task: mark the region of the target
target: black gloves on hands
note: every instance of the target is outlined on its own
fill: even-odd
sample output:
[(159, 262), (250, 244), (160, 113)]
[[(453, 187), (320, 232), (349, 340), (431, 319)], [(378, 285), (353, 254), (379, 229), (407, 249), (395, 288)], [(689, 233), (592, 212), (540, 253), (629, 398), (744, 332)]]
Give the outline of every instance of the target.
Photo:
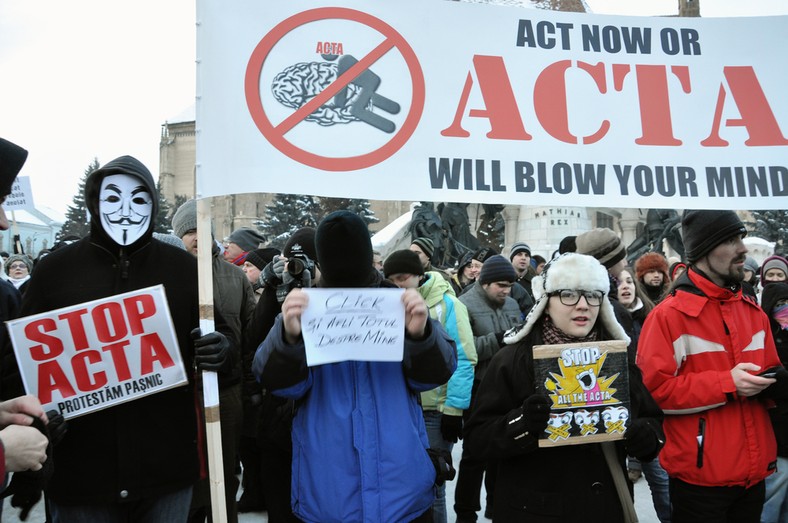
[(228, 370), (232, 363), (230, 357), (231, 345), (228, 339), (220, 332), (212, 332), (202, 336), (200, 328), (196, 328), (191, 331), (191, 336), (194, 341), (194, 359), (196, 367), (200, 370), (218, 372), (222, 372)]
[(444, 413), (441, 416), (441, 421), (440, 428), (441, 434), (444, 440), (454, 443), (457, 443), (458, 439), (462, 439), (463, 418), (460, 416), (448, 415)]
[(658, 453), (664, 443), (664, 436), (661, 436), (661, 430), (657, 421), (652, 419), (644, 418), (633, 420), (626, 431), (624, 439), (624, 446), (628, 455), (646, 461), (653, 459)]
[(273, 261), (265, 266), (259, 278), (263, 285), (271, 287), (276, 287), (282, 283), (282, 280), (285, 266), (285, 262), (283, 258), (279, 256), (276, 256)]
[(65, 435), (67, 431), (67, 424), (61, 413), (55, 410), (49, 410), (47, 413), (48, 423), (46, 426), (48, 436), (52, 445), (58, 445)]
[(549, 420), (550, 410), (552, 403), (550, 399), (545, 394), (535, 393), (527, 398), (524, 402), (522, 408), (528, 433), (538, 439), (541, 434), (545, 431)]

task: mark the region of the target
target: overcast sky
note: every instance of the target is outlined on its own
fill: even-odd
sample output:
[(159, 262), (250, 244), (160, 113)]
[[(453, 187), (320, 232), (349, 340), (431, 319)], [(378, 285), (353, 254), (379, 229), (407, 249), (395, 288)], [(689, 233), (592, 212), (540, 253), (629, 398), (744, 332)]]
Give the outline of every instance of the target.
[[(103, 164), (120, 155), (130, 154), (141, 160), (158, 177), (159, 155), (158, 143), (161, 125), (194, 103), (195, 88), (194, 60), (195, 52), (195, 0), (137, 0), (130, 2), (99, 0), (1, 0), (0, 9), (0, 135), (28, 149), (30, 155), (21, 175), (30, 177), (35, 203), (64, 212), (71, 203), (81, 176), (95, 156)], [(788, 0), (704, 0), (701, 4), (702, 16), (788, 15)], [(678, 0), (585, 0), (594, 13), (650, 16), (676, 14)]]

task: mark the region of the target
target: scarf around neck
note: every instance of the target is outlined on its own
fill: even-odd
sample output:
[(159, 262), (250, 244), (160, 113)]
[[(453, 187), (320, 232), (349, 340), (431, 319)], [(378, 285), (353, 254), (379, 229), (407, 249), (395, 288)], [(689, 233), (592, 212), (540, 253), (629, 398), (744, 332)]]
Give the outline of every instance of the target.
[(555, 326), (550, 316), (545, 315), (543, 320), (542, 331), (543, 341), (547, 344), (552, 345), (556, 344), (581, 343), (596, 341), (598, 336), (595, 328), (587, 336), (580, 338), (571, 336), (565, 333)]

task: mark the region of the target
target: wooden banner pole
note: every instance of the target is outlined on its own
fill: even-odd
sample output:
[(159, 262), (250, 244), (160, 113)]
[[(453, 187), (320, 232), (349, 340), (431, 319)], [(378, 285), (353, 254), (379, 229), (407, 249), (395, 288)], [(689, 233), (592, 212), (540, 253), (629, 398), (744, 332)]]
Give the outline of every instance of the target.
[[(209, 470), (209, 480), (212, 514), (212, 522), (217, 523), (227, 523), (224, 482), (218, 381), (216, 372), (203, 371), (202, 374), (207, 447)], [(202, 198), (197, 200), (197, 228), (200, 325), (203, 334), (214, 331), (212, 267), (212, 242), (210, 208), (211, 198)]]

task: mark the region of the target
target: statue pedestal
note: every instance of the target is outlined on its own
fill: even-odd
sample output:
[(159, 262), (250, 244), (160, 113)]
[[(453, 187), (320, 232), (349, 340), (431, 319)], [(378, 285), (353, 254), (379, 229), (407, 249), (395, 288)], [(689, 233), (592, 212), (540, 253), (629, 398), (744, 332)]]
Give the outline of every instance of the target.
[(586, 208), (570, 207), (551, 207), (521, 206), (519, 213), (516, 231), (511, 242), (508, 247), (515, 241), (522, 241), (528, 243), (532, 250), (532, 254), (538, 254), (549, 260), (563, 238), (567, 236), (574, 235), (590, 230), (593, 224)]

